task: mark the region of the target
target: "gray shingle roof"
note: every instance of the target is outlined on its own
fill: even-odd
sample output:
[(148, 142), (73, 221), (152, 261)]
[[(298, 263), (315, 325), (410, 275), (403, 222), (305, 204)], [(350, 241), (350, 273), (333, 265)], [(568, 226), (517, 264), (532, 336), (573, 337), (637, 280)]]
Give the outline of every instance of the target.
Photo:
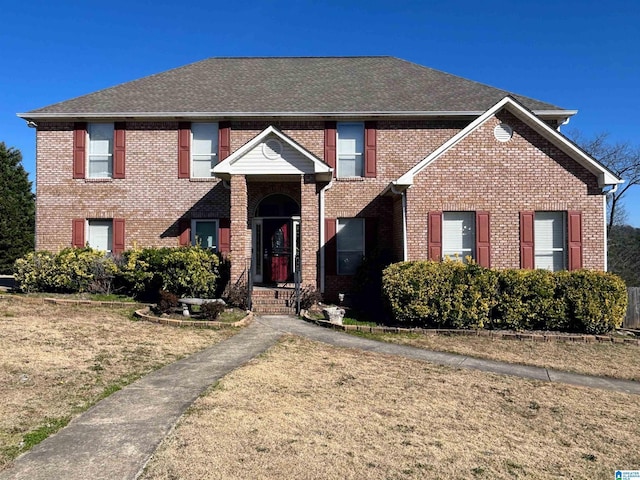
[(392, 57), (275, 57), (271, 58), (212, 58), (28, 112), (32, 114), (70, 114), (165, 113), (249, 113), (272, 114), (282, 113), (419, 112), (483, 112), (509, 94), (531, 110), (564, 110), (556, 106)]

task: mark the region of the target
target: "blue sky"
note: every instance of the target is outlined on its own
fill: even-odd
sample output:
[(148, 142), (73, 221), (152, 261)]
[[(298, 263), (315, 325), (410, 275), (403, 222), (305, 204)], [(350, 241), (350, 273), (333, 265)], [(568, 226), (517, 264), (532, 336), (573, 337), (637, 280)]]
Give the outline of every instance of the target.
[[(98, 3), (88, 0), (34, 0), (3, 3), (0, 43), (4, 70), (0, 76), (0, 140), (22, 151), (25, 169), (35, 178), (35, 134), (16, 114), (210, 57), (219, 56), (279, 56), (390, 55), (578, 111), (565, 129), (577, 129), (586, 135), (609, 131), (611, 140), (640, 145), (640, 93), (640, 4), (635, 0), (589, 0), (518, 2), (460, 0), (456, 2), (355, 0), (332, 1), (220, 1), (114, 0)], [(640, 228), (640, 187), (633, 187), (627, 195), (625, 203), (629, 223)]]

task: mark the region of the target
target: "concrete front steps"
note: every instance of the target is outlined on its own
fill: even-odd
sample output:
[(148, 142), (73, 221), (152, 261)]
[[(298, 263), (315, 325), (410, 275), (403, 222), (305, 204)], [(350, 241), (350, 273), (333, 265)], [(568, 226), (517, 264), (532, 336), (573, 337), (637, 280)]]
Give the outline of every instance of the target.
[(289, 288), (254, 287), (252, 294), (252, 311), (257, 314), (266, 314), (283, 315), (295, 314), (295, 303), (294, 290)]

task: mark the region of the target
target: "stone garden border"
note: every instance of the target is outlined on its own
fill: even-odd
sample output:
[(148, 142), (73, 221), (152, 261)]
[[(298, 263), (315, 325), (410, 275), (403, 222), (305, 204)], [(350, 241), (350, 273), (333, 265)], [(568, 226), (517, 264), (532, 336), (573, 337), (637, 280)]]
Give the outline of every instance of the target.
[(148, 322), (178, 327), (218, 328), (236, 328), (245, 326), (249, 324), (253, 317), (253, 313), (248, 311), (246, 316), (240, 320), (232, 323), (226, 322), (199, 320), (185, 320), (159, 317), (150, 314), (150, 309), (148, 306), (143, 309), (137, 310), (134, 313), (135, 316), (143, 320)]
[(380, 334), (387, 333), (408, 333), (428, 335), (445, 335), (476, 336), (502, 340), (514, 340), (540, 342), (589, 343), (610, 343), (640, 346), (640, 339), (632, 338), (615, 337), (607, 335), (572, 334), (554, 333), (536, 333), (487, 330), (447, 329), (433, 329), (390, 327), (374, 327), (358, 325), (341, 325), (324, 320), (314, 319), (308, 316), (307, 311), (302, 311), (301, 315), (303, 319), (321, 326), (338, 330)]

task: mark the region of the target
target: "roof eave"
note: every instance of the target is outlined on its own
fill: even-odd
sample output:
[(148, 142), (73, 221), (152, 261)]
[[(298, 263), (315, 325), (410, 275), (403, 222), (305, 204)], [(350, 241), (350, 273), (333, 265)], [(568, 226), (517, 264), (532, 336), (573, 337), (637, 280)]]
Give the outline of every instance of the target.
[[(369, 117), (478, 117), (486, 111), (474, 111), (307, 111), (285, 112), (56, 112), (33, 112), (17, 113), (17, 117), (27, 120), (85, 119), (101, 119), (108, 118), (129, 119), (150, 118), (175, 119), (198, 118), (248, 118), (281, 117), (285, 118), (294, 117), (325, 117), (338, 118)], [(536, 110), (532, 112), (540, 117), (548, 119), (566, 119), (576, 114), (578, 110)]]

